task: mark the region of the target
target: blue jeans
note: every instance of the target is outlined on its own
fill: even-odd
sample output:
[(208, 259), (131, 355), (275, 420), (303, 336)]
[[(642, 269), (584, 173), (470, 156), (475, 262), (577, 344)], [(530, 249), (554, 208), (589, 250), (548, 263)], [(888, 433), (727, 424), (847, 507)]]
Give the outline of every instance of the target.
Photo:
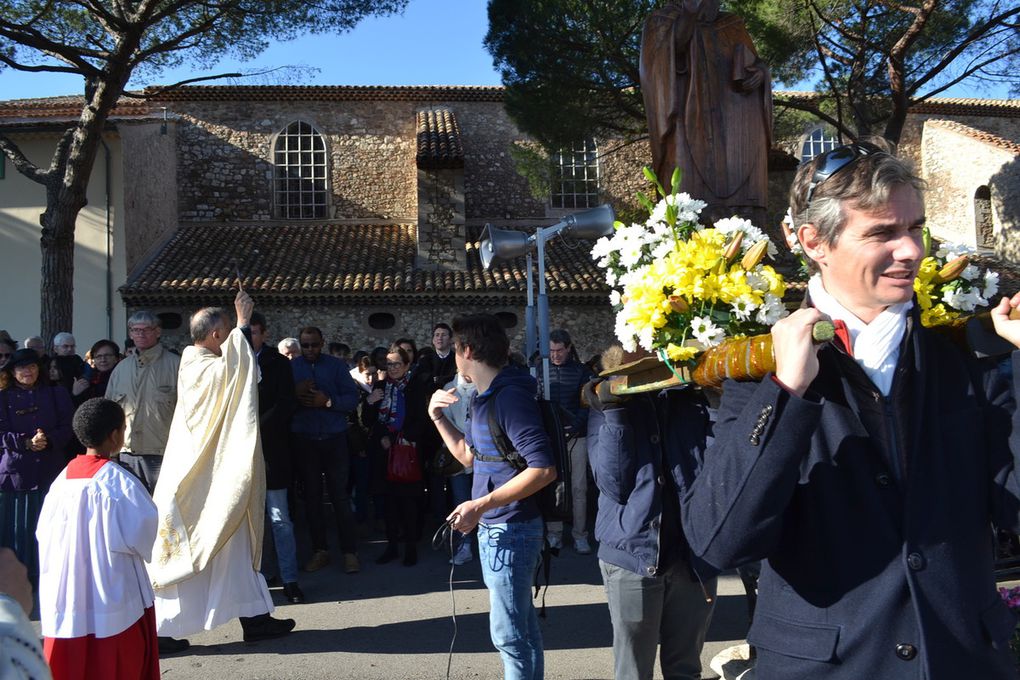
[(295, 536), (292, 522), (289, 516), (287, 496), (287, 489), (266, 490), (266, 511), (272, 531), (280, 576), (284, 583), (296, 583), (298, 574)]
[(478, 524), (479, 552), (483, 578), (490, 595), (490, 636), (503, 661), (505, 680), (541, 680), (544, 675), (544, 658), (542, 636), (536, 611), (531, 596), (531, 589), (543, 545), (543, 524), (540, 518), (527, 521), (496, 524)]

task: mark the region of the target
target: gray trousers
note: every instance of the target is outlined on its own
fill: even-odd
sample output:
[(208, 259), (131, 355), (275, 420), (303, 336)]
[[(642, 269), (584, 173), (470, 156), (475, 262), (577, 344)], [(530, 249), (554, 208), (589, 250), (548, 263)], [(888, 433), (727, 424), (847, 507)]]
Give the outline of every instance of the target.
[[(704, 582), (704, 592), (699, 581), (692, 581), (686, 563), (677, 564), (656, 577), (645, 577), (600, 560), (600, 564), (613, 627), (613, 649), (616, 680), (652, 680), (656, 650), (661, 645), (660, 660), (664, 680), (699, 680), (701, 676), (700, 657), (714, 605), (717, 584), (714, 578)], [(713, 602), (706, 602), (706, 590)]]
[(162, 455), (138, 455), (125, 451), (118, 454), (118, 462), (142, 482), (151, 495), (154, 491), (160, 473), (163, 457)]

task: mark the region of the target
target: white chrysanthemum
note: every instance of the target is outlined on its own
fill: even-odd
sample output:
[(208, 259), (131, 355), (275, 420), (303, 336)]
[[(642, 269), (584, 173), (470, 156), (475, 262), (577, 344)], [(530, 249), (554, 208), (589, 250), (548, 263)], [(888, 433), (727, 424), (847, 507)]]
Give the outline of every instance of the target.
[(753, 271), (747, 271), (745, 275), (745, 280), (752, 289), (759, 291), (767, 291), (769, 288), (769, 283), (767, 279), (752, 270)]
[(661, 259), (669, 255), (674, 249), (675, 243), (671, 240), (664, 240), (652, 249), (651, 254), (652, 259), (655, 260)]
[(976, 265), (970, 264), (961, 272), (960, 277), (968, 282), (972, 282), (980, 277), (980, 269)]
[(936, 257), (946, 262), (950, 261), (964, 255), (973, 255), (977, 251), (965, 244), (943, 242), (939, 247), (935, 254)]
[(984, 277), (984, 285), (982, 295), (986, 300), (990, 300), (998, 293), (999, 287), (999, 274), (990, 270), (986, 270)]
[(744, 295), (734, 301), (731, 307), (733, 314), (741, 321), (745, 321), (749, 320), (751, 316), (758, 306), (749, 295)]
[(695, 339), (707, 348), (715, 346), (722, 342), (725, 337), (725, 331), (721, 328), (715, 325), (709, 317), (694, 317), (690, 323), (693, 333)]
[(775, 245), (761, 229), (753, 225), (749, 220), (735, 216), (721, 219), (714, 223), (714, 228), (728, 236), (738, 231), (744, 232), (744, 237), (741, 243), (741, 251), (745, 252), (761, 240), (768, 240), (767, 254), (774, 258), (779, 254)]
[(620, 249), (619, 253), (621, 266), (627, 269), (631, 269), (639, 263), (644, 253), (643, 247), (641, 243), (627, 242)]
[(773, 325), (782, 318), (788, 316), (789, 312), (783, 304), (780, 298), (772, 294), (766, 294), (762, 304), (755, 317), (757, 322), (769, 326)]
[(700, 213), (708, 204), (703, 201), (695, 199), (685, 192), (674, 195), (670, 195), (659, 201), (650, 214), (647, 224), (665, 223), (667, 205), (676, 205), (678, 223), (691, 222), (696, 222)]
[(618, 290), (614, 289), (610, 292), (609, 298), (611, 305), (615, 307), (620, 304), (621, 300), (621, 294)]
[[(591, 257), (598, 260), (607, 261), (605, 260), (613, 251), (610, 237), (601, 237), (594, 244), (591, 251)], [(607, 266), (600, 261), (599, 266), (603, 267)]]
[(617, 282), (617, 273), (611, 269), (606, 272), (606, 283), (611, 287), (615, 286)]
[(654, 347), (654, 336), (656, 329), (648, 325), (647, 327), (641, 328), (638, 333), (638, 342), (642, 348), (648, 351), (653, 351)]
[(951, 307), (959, 311), (972, 312), (977, 307), (980, 302), (980, 294), (975, 288), (967, 291), (962, 290), (962, 286), (945, 289), (942, 300)]

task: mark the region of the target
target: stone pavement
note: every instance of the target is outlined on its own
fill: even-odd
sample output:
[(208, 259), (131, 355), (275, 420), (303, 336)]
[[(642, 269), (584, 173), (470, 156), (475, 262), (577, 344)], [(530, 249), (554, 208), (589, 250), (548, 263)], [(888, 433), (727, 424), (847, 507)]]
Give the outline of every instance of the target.
[[(421, 544), (419, 565), (405, 568), (399, 561), (379, 567), (372, 562), (383, 547), (382, 541), (365, 542), (361, 549), (362, 573), (345, 576), (336, 554), (332, 565), (312, 574), (301, 573), (301, 585), (309, 600), (308, 604), (279, 606), (275, 615), (297, 619), (296, 631), (284, 639), (245, 645), (238, 622), (190, 638), (193, 646), (187, 652), (161, 660), (162, 677), (172, 680), (213, 679), (219, 680), (438, 679), (446, 678), (448, 654), (454, 630), (451, 614), (455, 601), (457, 633), (449, 678), (459, 679), (500, 679), (502, 666), (488, 636), (488, 601), (477, 560), (455, 569), (451, 600), (447, 556)], [(579, 556), (568, 546), (553, 564), (552, 585), (546, 596), (547, 618), (542, 624), (546, 653), (547, 679), (591, 680), (612, 678), (611, 629), (595, 555)], [(704, 677), (714, 678), (707, 661), (719, 651), (740, 641), (746, 632), (747, 618), (742, 586), (734, 574), (720, 580), (719, 596), (703, 657)], [(273, 597), (282, 602), (278, 588)]]

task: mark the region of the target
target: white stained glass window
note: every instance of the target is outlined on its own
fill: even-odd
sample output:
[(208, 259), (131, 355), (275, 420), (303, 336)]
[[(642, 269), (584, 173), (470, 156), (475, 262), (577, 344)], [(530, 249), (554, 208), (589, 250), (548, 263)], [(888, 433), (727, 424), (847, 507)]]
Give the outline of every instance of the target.
[(328, 196), (327, 177), (327, 158), (325, 144), (320, 134), (308, 122), (296, 121), (279, 134), (274, 145), (274, 203), (277, 217), (283, 219), (324, 219), (327, 215)]
[(801, 150), (801, 162), (806, 162), (821, 154), (833, 149), (841, 145), (837, 137), (823, 126), (819, 126), (806, 135)]
[(552, 208), (577, 209), (596, 207), (599, 203), (599, 169), (596, 146), (594, 140), (587, 140), (568, 148), (563, 149), (553, 155), (553, 184), (551, 194)]

